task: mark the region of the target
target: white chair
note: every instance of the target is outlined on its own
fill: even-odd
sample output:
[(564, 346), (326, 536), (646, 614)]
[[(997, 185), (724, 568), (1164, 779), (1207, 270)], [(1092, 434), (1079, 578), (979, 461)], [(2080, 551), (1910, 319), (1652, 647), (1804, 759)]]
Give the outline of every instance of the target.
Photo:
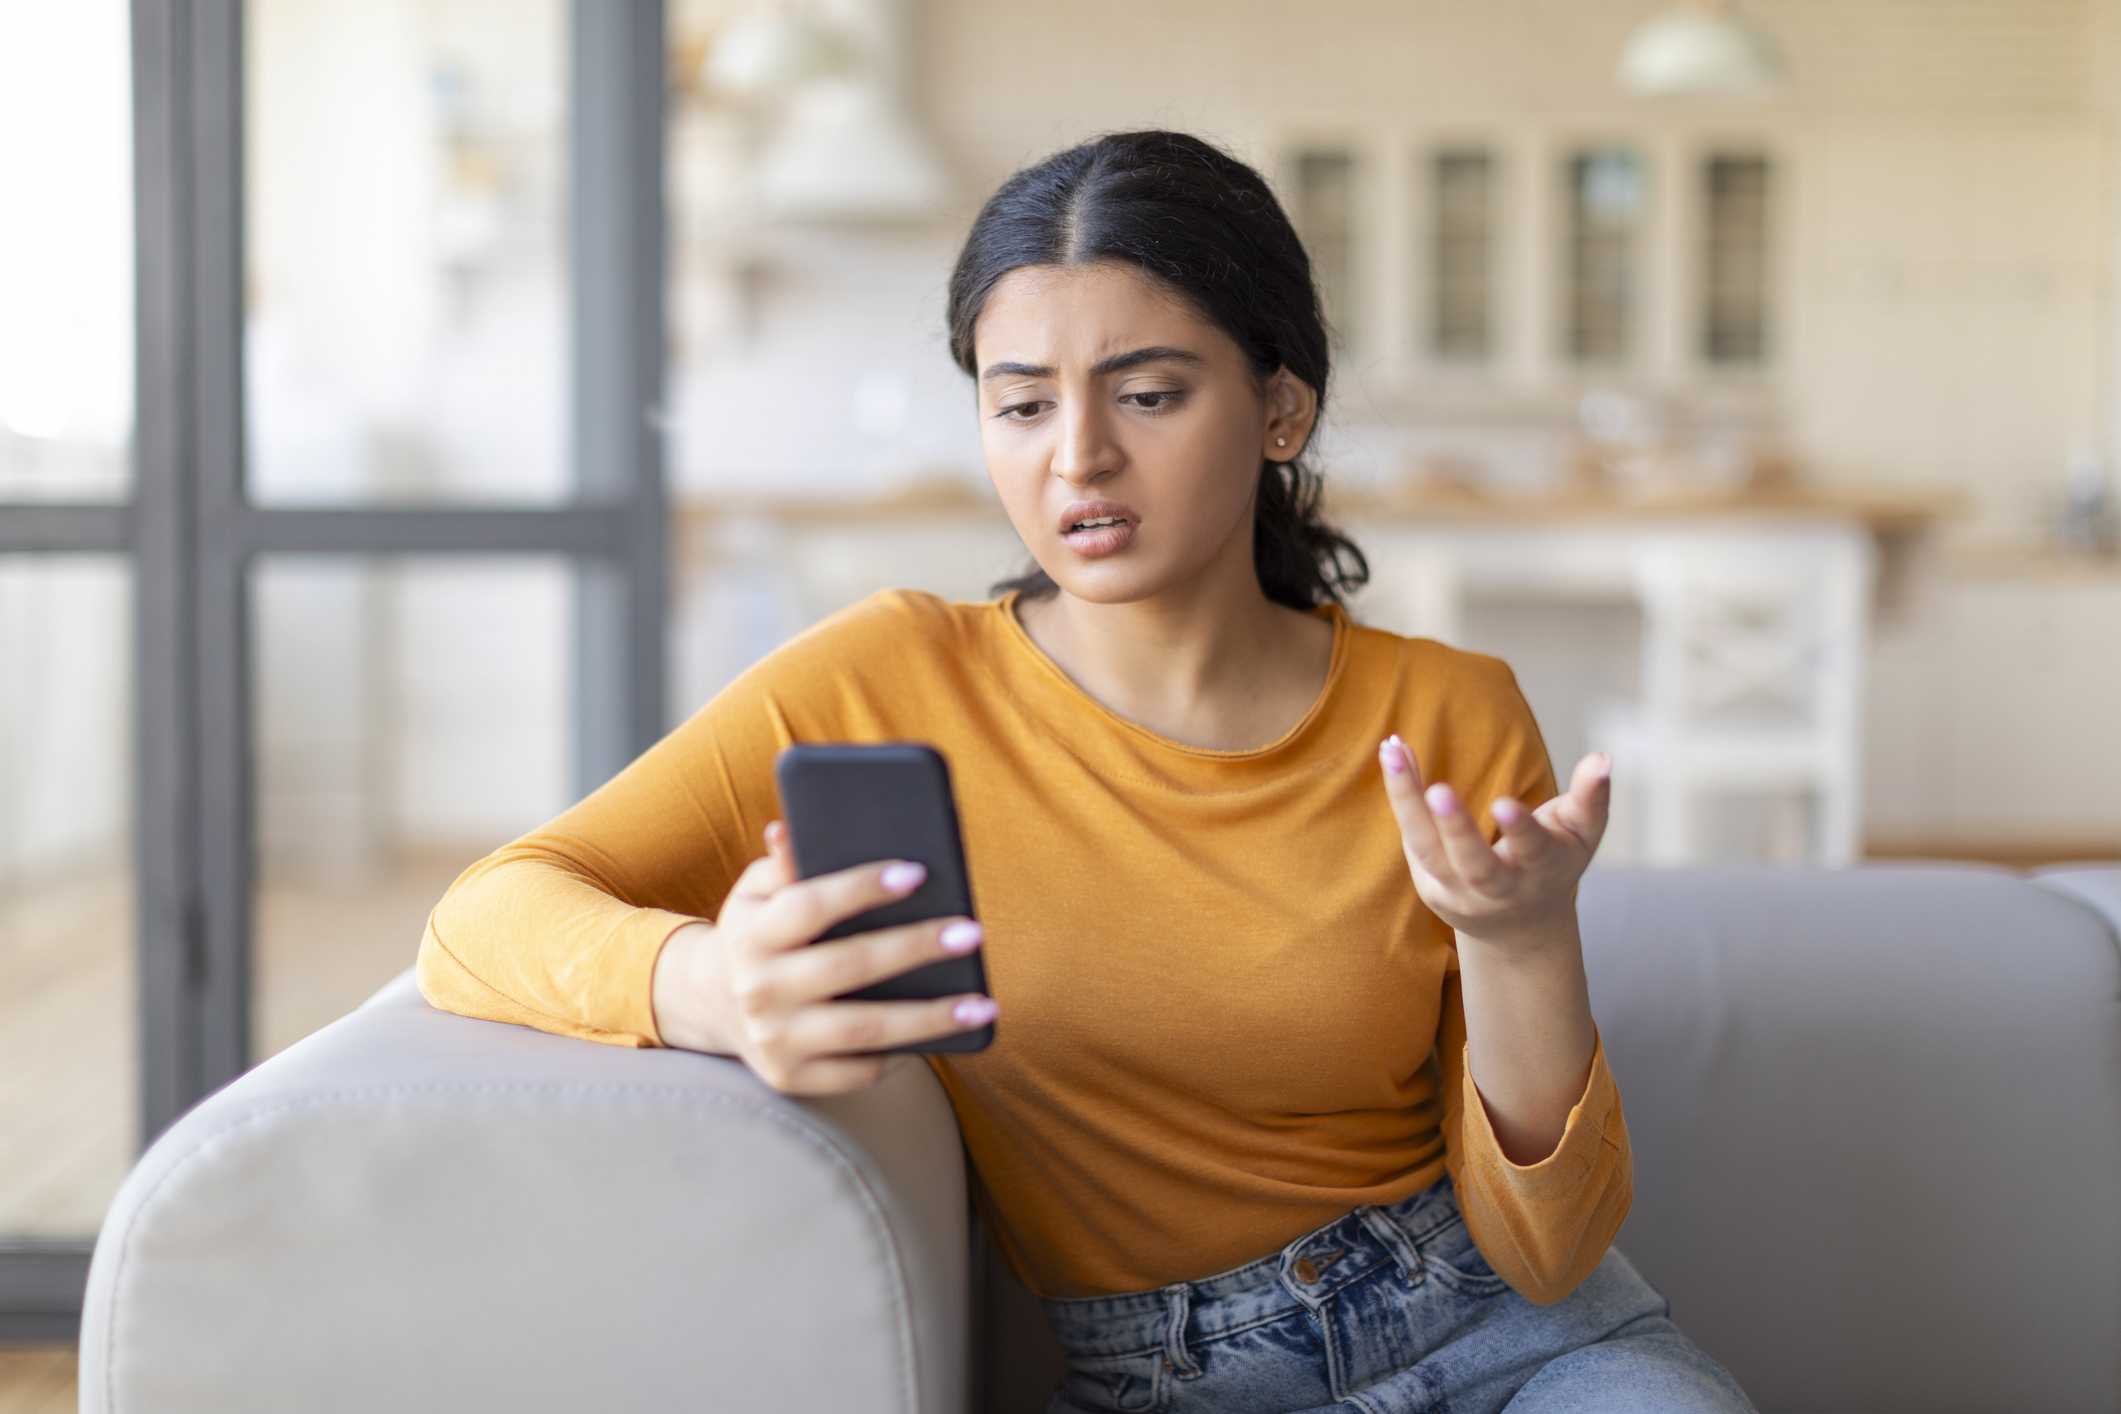
[[(1723, 855), (1842, 865), (1860, 857), (1864, 653), (1873, 564), (1871, 539), (1859, 527), (1811, 526), (1645, 537), (1634, 556), (1636, 589), (1644, 614), (1640, 704), (1596, 721), (1591, 739), (1616, 762), (1615, 854), (1663, 866), (1702, 862)], [(1734, 844), (1713, 829), (1711, 802), (1718, 797), (1759, 807), (1751, 838)]]

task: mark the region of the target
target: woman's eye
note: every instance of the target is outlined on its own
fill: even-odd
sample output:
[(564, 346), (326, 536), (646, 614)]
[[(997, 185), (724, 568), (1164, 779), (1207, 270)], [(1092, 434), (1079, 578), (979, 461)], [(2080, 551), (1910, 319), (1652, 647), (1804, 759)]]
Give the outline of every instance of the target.
[(1141, 408), (1152, 411), (1159, 410), (1168, 405), (1177, 403), (1182, 396), (1176, 391), (1150, 391), (1124, 395), (1123, 399)]
[(1028, 421), (1037, 416), (1048, 405), (1042, 401), (1032, 401), (1004, 406), (997, 415), (1005, 419)]

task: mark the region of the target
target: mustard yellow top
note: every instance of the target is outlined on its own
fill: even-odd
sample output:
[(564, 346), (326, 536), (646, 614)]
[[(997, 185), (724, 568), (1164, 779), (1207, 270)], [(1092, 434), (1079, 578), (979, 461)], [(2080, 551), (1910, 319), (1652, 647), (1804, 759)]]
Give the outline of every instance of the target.
[(712, 918), (778, 812), (773, 761), (792, 742), (923, 740), (941, 749), (953, 772), (991, 988), (1001, 1007), (995, 1044), (982, 1054), (930, 1059), (957, 1109), (989, 1230), (1020, 1278), (1045, 1296), (1139, 1291), (1240, 1266), (1363, 1204), (1391, 1204), (1452, 1173), (1471, 1233), (1498, 1273), (1534, 1302), (1558, 1300), (1595, 1267), (1630, 1206), (1631, 1163), (1619, 1098), (1601, 1050), (1556, 1152), (1528, 1168), (1503, 1157), (1467, 1071), (1454, 935), (1417, 900), (1381, 781), (1376, 745), (1396, 730), (1430, 781), (1448, 781), (1474, 809), (1505, 792), (1535, 804), (1556, 789), (1544, 746), (1511, 673), (1500, 661), (1356, 626), (1337, 610), (1329, 681), (1307, 717), (1269, 747), (1236, 753), (1187, 748), (1122, 719), (1087, 696), (1030, 642), (1007, 601), (974, 605), (890, 592), (841, 613), (777, 650), (588, 800), (467, 870), (435, 910), (419, 956), (422, 991), (438, 1007), (615, 1044), (656, 1045), (650, 982), (658, 949), (681, 923)]

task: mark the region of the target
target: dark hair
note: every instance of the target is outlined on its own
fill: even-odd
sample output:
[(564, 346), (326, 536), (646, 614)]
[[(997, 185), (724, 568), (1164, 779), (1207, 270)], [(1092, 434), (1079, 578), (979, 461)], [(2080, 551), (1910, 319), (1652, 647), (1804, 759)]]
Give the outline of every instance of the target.
[[(1112, 134), (1064, 151), (1016, 173), (985, 203), (968, 235), (951, 277), (948, 310), (951, 351), (960, 368), (977, 377), (973, 347), (976, 322), (997, 281), (1014, 269), (1034, 265), (1131, 264), (1154, 278), (1231, 336), (1261, 379), (1283, 368), (1324, 397), (1330, 368), (1329, 340), (1307, 254), (1280, 204), (1257, 171), (1201, 138), (1165, 130)], [(1322, 519), (1320, 474), (1299, 459), (1261, 462), (1254, 525), (1254, 564), (1268, 599), (1301, 610), (1336, 601), (1368, 580), (1367, 561), (1353, 542)], [(1058, 586), (1037, 569), (993, 587), (1035, 598), (1052, 595)]]

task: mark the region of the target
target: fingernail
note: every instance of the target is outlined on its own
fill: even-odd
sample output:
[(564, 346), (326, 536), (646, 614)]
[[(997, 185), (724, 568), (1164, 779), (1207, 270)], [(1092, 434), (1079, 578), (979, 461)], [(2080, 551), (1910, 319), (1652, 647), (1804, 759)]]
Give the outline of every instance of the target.
[(903, 893), (916, 889), (927, 878), (927, 870), (919, 862), (901, 861), (886, 867), (879, 876), (879, 881), (887, 890)]
[(990, 998), (972, 998), (957, 1003), (952, 1012), (953, 1021), (968, 1027), (981, 1026), (993, 1021), (998, 1014), (998, 1005)]
[(1380, 745), (1379, 752), (1381, 766), (1386, 773), (1395, 776), (1405, 774), (1407, 768), (1403, 748), (1399, 743), (1397, 737), (1388, 738)]
[(1613, 766), (1612, 758), (1607, 754), (1599, 752), (1599, 763), (1596, 769), (1599, 779), (1610, 779)]
[(1437, 816), (1450, 816), (1457, 812), (1459, 803), (1455, 794), (1448, 785), (1440, 783), (1429, 788), (1425, 797), (1430, 810)]
[(1514, 825), (1523, 818), (1524, 812), (1521, 806), (1506, 797), (1494, 802), (1490, 810), (1498, 824), (1505, 826)]
[(983, 938), (983, 928), (977, 921), (963, 920), (947, 925), (939, 934), (940, 945), (947, 951), (955, 953), (968, 952), (979, 946)]

